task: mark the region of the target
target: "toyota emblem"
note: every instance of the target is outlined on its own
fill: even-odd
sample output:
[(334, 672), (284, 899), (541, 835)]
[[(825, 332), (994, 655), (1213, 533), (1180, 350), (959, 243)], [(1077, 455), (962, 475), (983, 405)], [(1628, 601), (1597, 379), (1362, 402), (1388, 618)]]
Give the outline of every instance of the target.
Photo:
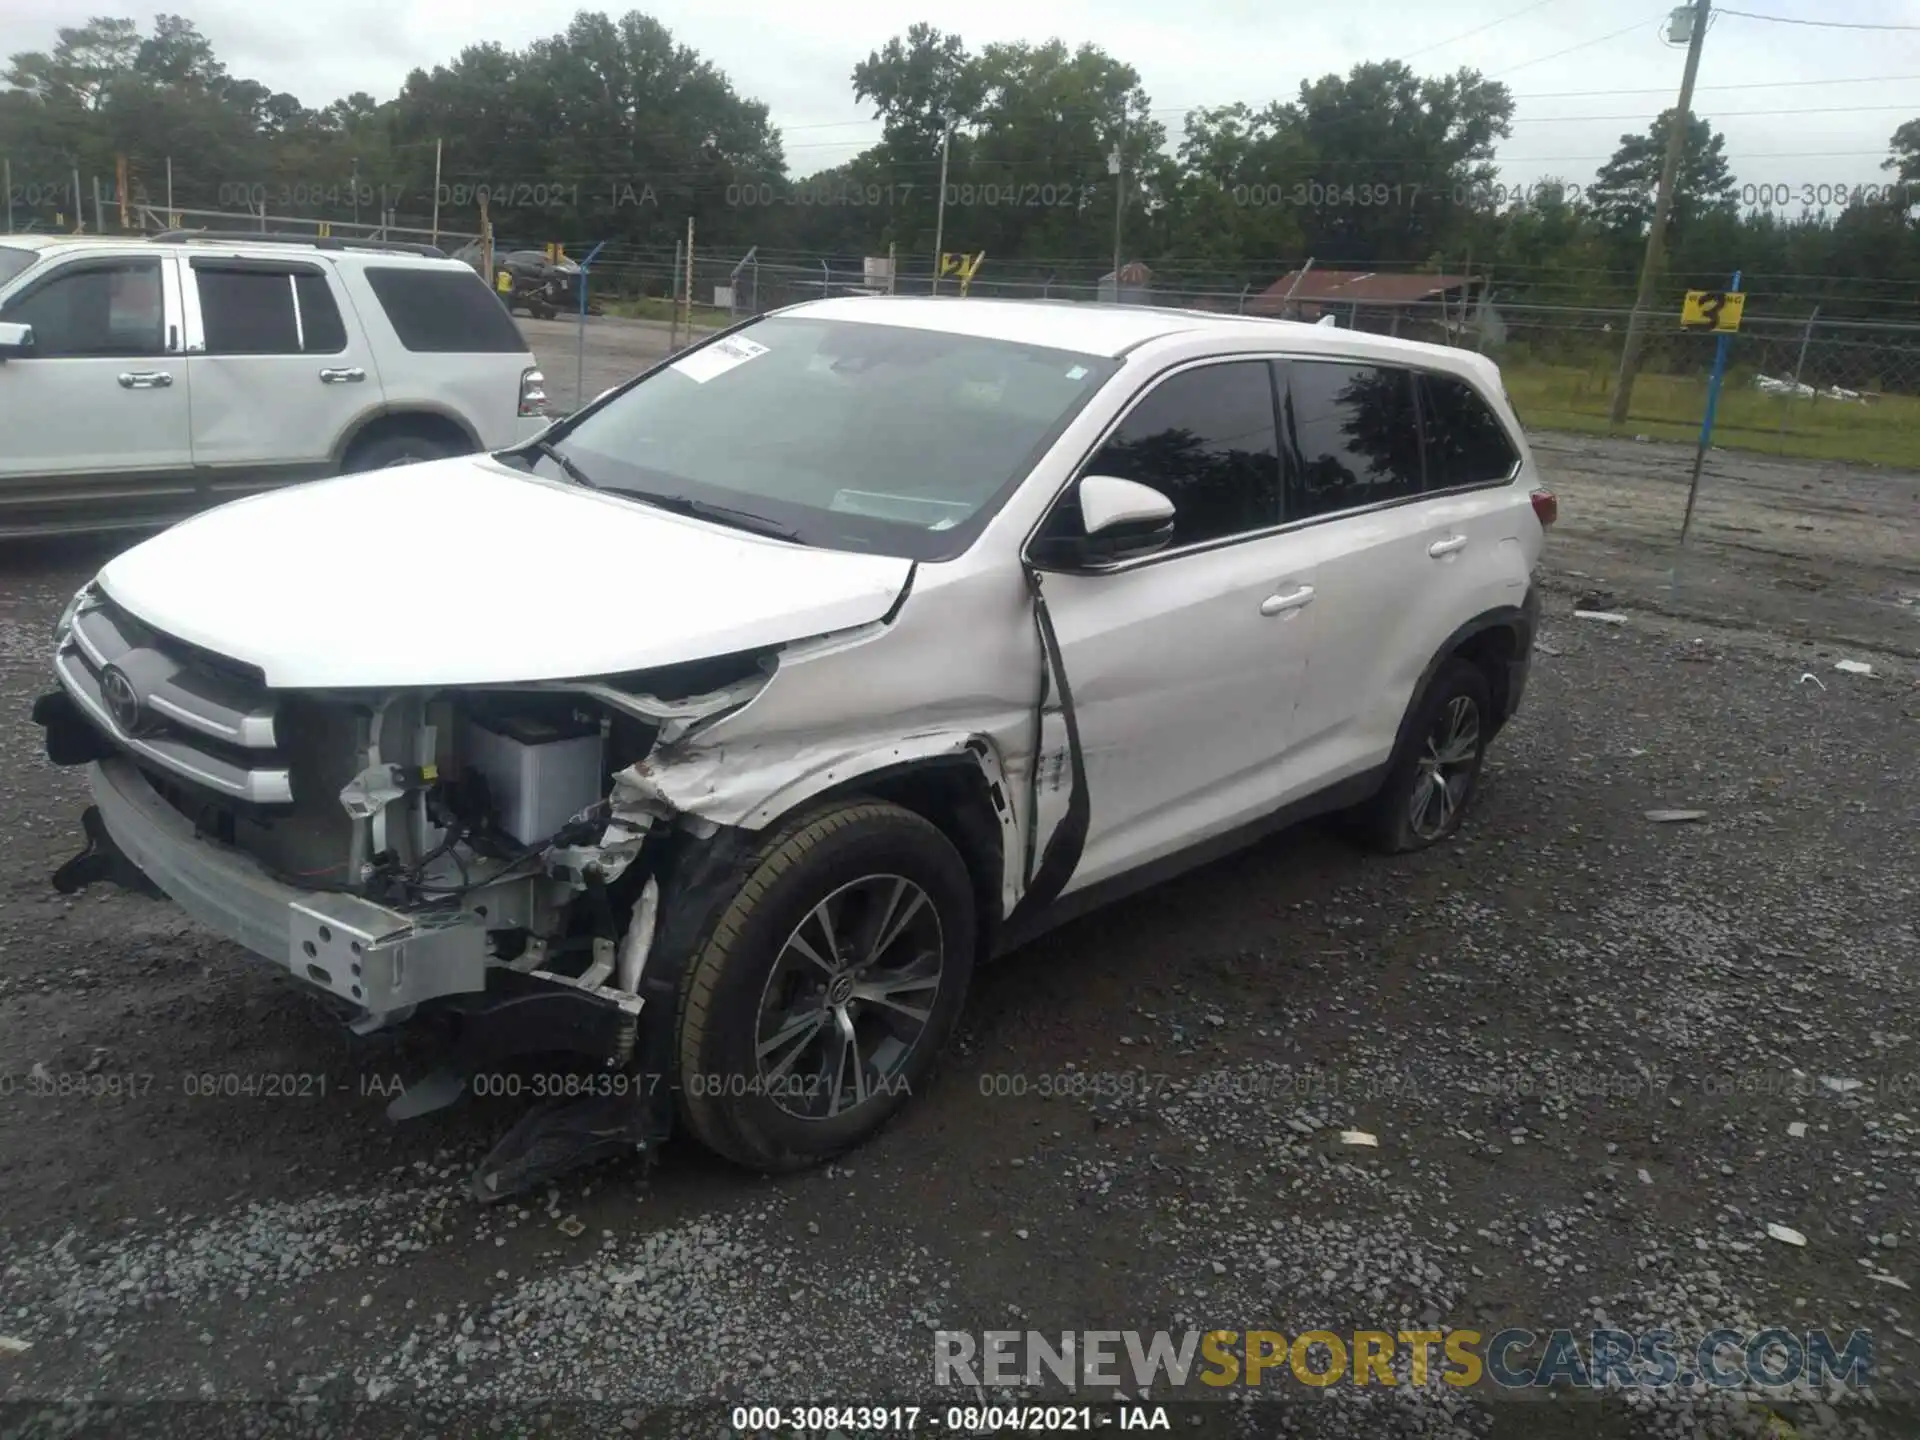
[(141, 698), (128, 676), (116, 667), (108, 666), (101, 675), (100, 686), (103, 703), (117, 726), (128, 736), (138, 734), (144, 719)]

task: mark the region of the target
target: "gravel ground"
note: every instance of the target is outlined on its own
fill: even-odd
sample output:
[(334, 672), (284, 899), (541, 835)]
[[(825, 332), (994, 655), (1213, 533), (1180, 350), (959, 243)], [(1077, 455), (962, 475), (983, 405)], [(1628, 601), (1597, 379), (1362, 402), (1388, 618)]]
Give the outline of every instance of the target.
[[(1568, 517), (1553, 541), (1543, 645), (1522, 715), (1495, 746), (1476, 813), (1457, 843), (1410, 859), (1366, 857), (1319, 828), (1287, 835), (1068, 927), (979, 977), (957, 1054), (894, 1127), (841, 1166), (776, 1182), (742, 1175), (674, 1142), (648, 1171), (622, 1164), (579, 1176), (516, 1208), (476, 1209), (465, 1177), (518, 1108), (487, 1099), (399, 1127), (382, 1119), (383, 1087), (422, 1068), (410, 1041), (349, 1041), (318, 1003), (161, 905), (110, 892), (60, 899), (45, 877), (73, 849), (81, 786), (43, 761), (26, 705), (46, 684), (45, 635), (63, 600), (107, 551), (73, 545), (0, 555), (0, 739), (10, 860), (0, 886), (0, 1332), (31, 1347), (0, 1355), (0, 1433), (81, 1433), (725, 1433), (723, 1401), (940, 1402), (974, 1397), (931, 1391), (932, 1329), (1333, 1329), (1667, 1326), (1689, 1343), (1714, 1328), (1871, 1331), (1880, 1409), (1832, 1396), (1673, 1396), (1651, 1405), (1540, 1404), (1426, 1388), (1293, 1390), (1290, 1404), (1210, 1404), (1174, 1416), (1183, 1434), (1758, 1436), (1787, 1399), (1802, 1433), (1914, 1434), (1920, 1237), (1920, 814), (1916, 619), (1894, 594), (1920, 546), (1880, 540), (1871, 555), (1816, 544), (1743, 566), (1703, 550), (1751, 591), (1741, 629), (1683, 618), (1651, 546), (1608, 526), (1653, 529), (1672, 483), (1646, 449), (1542, 442)], [(1912, 477), (1783, 469), (1782, 496), (1911, 497)], [(1842, 634), (1795, 628), (1796, 598), (1768, 578), (1803, 567), (1826, 575)], [(204, 1095), (225, 1077), (283, 1076), (278, 1094)], [(89, 1077), (99, 1096), (45, 1094), (35, 1077)], [(1573, 618), (1582, 598), (1628, 613), (1621, 626)], [(1649, 821), (1664, 806), (1705, 811), (1691, 824)], [(1345, 1128), (1375, 1133), (1377, 1150), (1340, 1145)], [(1843, 655), (1874, 664), (1871, 677), (1835, 671)], [(1803, 1248), (1768, 1238), (1769, 1223), (1802, 1232)]]

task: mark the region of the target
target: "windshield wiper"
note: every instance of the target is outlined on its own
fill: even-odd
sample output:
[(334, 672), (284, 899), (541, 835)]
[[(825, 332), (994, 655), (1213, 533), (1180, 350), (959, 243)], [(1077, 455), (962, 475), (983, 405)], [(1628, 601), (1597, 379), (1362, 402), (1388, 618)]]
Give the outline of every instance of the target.
[(600, 484), (548, 440), (537, 439), (511, 453), (518, 454), (533, 451), (553, 461), (573, 481), (583, 487), (622, 495), (671, 512), (707, 519), (764, 535), (798, 541), (799, 535), (793, 528), (754, 512), (684, 495), (660, 493), (632, 487)]
[(635, 490), (623, 490), (618, 493), (627, 494), (645, 503), (678, 513), (711, 520), (753, 532), (790, 540), (799, 540), (798, 532), (791, 527), (754, 512), (692, 497)]
[(553, 461), (573, 482), (586, 488), (597, 489), (602, 488), (580, 467), (549, 441), (540, 437), (521, 449), (533, 451)]

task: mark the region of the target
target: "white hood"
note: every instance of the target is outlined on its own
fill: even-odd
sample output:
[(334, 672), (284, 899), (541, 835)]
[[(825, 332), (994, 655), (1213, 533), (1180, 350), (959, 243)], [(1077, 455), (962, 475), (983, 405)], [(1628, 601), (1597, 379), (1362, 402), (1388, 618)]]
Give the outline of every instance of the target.
[(593, 677), (660, 666), (776, 644), (877, 621), (889, 612), (913, 568), (905, 559), (814, 549), (668, 513), (634, 501), (519, 472), (481, 455), (342, 477), (249, 497), (192, 518), (113, 559), (98, 576), (106, 594), (136, 616), (180, 640), (259, 667), (272, 687), (371, 688), (476, 684)]

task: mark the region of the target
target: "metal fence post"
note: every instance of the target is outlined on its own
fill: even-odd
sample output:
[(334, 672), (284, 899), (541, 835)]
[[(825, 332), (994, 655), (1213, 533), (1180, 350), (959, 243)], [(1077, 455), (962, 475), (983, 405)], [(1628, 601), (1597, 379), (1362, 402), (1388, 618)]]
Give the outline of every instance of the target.
[(588, 289), (591, 266), (598, 255), (608, 242), (602, 241), (594, 246), (585, 259), (580, 262), (580, 281), (578, 289), (578, 312), (576, 328), (576, 365), (575, 410), (584, 408), (586, 401), (584, 390), (584, 342), (585, 328), (588, 312)]
[(679, 300), (680, 275), (682, 266), (682, 247), (684, 242), (676, 239), (676, 244), (672, 275), (672, 282), (670, 287), (671, 311), (669, 348), (670, 353), (678, 349), (680, 307)]
[(1784, 453), (1785, 436), (1788, 418), (1799, 389), (1806, 356), (1820, 307), (1816, 305), (1808, 318), (1791, 383), (1783, 409), (1777, 439), (1777, 453)]

